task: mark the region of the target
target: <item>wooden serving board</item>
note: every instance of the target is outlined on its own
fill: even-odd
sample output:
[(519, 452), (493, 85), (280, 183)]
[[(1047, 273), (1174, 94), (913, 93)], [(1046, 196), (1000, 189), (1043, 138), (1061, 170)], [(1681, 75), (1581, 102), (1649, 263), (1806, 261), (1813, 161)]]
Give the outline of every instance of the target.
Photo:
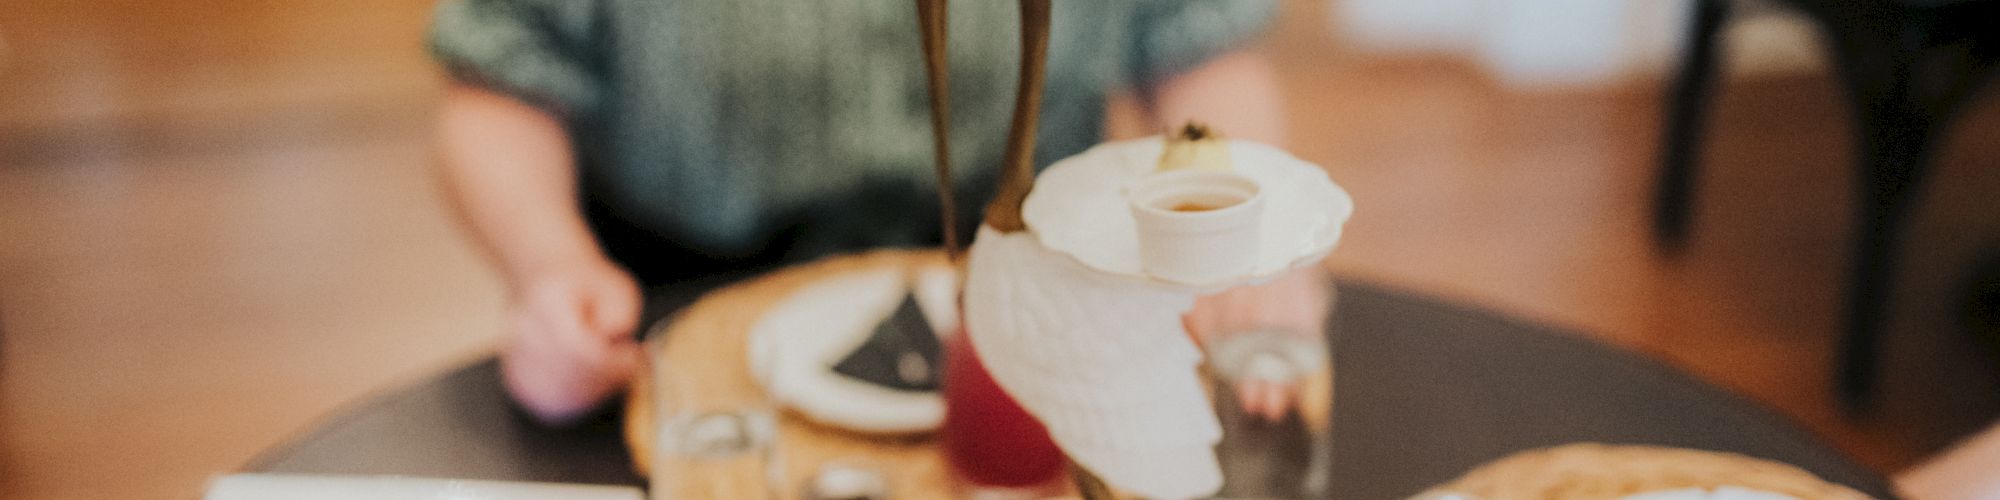
[[(750, 373), (747, 350), (749, 332), (763, 314), (802, 287), (842, 274), (894, 266), (914, 270), (924, 267), (949, 265), (940, 251), (882, 250), (854, 255), (837, 257), (784, 269), (709, 293), (667, 321), (648, 337), (661, 344), (649, 346), (655, 362), (677, 364), (676, 372), (700, 374), (702, 383), (695, 388), (694, 398), (741, 399), (745, 394), (762, 396), (763, 390)], [(869, 436), (818, 425), (790, 412), (780, 414), (777, 445), (783, 476), (781, 496), (791, 498), (820, 465), (835, 459), (861, 462), (881, 469), (888, 477), (894, 498), (949, 498), (955, 486), (932, 436)], [(624, 433), (638, 472), (643, 476), (650, 470), (654, 441), (654, 395), (650, 369), (642, 369), (629, 390)], [(709, 498), (706, 490), (681, 492), (665, 498)]]

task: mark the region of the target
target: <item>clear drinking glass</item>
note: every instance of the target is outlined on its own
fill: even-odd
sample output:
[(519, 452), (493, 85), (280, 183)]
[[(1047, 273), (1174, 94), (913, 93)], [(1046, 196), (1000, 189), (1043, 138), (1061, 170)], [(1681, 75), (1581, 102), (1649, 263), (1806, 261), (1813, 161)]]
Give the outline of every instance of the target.
[[(717, 499), (780, 499), (783, 469), (777, 448), (777, 412), (759, 389), (706, 382), (699, 366), (684, 366), (668, 360), (653, 362), (651, 380), (656, 426), (650, 490), (652, 500)], [(662, 356), (649, 356), (654, 360), (663, 360)]]
[(1331, 466), (1331, 430), (1332, 372), (1330, 343), (1326, 332), (1303, 332), (1280, 329), (1259, 329), (1221, 335), (1204, 340), (1208, 375), (1214, 388), (1213, 401), (1224, 434), (1216, 449), (1225, 483), (1215, 498), (1321, 498), (1327, 493)]

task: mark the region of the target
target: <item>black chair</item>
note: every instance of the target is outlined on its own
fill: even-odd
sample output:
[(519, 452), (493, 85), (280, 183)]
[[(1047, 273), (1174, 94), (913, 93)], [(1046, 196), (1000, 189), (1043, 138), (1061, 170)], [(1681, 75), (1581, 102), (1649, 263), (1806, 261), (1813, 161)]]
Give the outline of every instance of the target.
[(1979, 340), (1995, 360), (2000, 360), (2000, 249), (1987, 249), (1979, 262), (1975, 263), (1968, 277), (1961, 286), (1960, 295), (1963, 301), (1960, 305), (1960, 326)]
[[(1991, 74), (2000, 55), (2000, 0), (1784, 0), (1815, 20), (1831, 52), (1833, 65), (1855, 109), (1860, 194), (1855, 215), (1857, 241), (1846, 299), (1845, 322), (1840, 348), (1837, 385), (1841, 399), (1853, 411), (1866, 410), (1875, 381), (1877, 348), (1896, 258), (1895, 237), (1912, 204), (1912, 196), (1936, 147), (1956, 112)], [(1720, 47), (1716, 38), (1730, 11), (1727, 0), (1696, 0), (1688, 53), (1669, 92), (1671, 100), (1655, 209), (1655, 231), (1661, 247), (1670, 253), (1679, 249), (1687, 237), (1699, 140)]]

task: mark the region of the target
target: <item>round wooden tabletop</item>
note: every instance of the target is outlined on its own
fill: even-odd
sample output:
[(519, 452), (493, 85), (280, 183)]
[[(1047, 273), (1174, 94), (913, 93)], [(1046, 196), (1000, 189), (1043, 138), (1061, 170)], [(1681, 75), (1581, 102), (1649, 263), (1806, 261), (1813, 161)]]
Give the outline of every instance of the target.
[[(1578, 442), (1647, 444), (1732, 452), (1796, 465), (1823, 478), (1885, 499), (1892, 496), (1885, 480), (1766, 409), (1648, 359), (1597, 343), (1577, 334), (1363, 283), (1341, 282), (1331, 330), (1335, 360), (1333, 494), (1337, 498), (1403, 498), (1452, 479), (1477, 466), (1518, 451)], [(624, 443), (618, 408), (566, 430), (537, 427), (510, 404), (500, 384), (496, 363), (488, 359), (360, 403), (253, 462), (247, 469), (264, 472), (402, 475), (477, 479), (643, 485)], [(908, 255), (883, 254), (785, 270), (714, 291), (682, 314), (665, 339), (699, 330), (712, 335), (743, 334), (761, 310), (802, 284), (852, 266), (879, 265), (882, 258), (907, 259)], [(886, 445), (911, 465), (892, 474), (924, 476), (928, 442), (918, 438)], [(799, 432), (833, 432), (801, 426), (784, 432), (789, 440)], [(667, 290), (665, 295), (696, 296), (691, 290)], [(750, 384), (724, 376), (717, 383)]]

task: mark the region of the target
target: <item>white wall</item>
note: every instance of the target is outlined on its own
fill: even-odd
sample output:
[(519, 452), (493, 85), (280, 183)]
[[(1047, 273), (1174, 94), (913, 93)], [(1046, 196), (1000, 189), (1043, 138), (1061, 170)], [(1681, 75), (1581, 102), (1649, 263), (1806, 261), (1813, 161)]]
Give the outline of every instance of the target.
[[(1555, 88), (1600, 86), (1635, 78), (1652, 78), (1665, 75), (1680, 56), (1692, 3), (1688, 0), (1330, 0), (1330, 27), (1336, 38), (1358, 50), (1388, 56), (1423, 54), (1470, 58), (1504, 84), (1526, 88)], [(1734, 75), (1809, 70), (1820, 66), (1820, 49), (1810, 23), (1795, 13), (1754, 1), (1741, 2), (1724, 36), (1726, 71)]]

